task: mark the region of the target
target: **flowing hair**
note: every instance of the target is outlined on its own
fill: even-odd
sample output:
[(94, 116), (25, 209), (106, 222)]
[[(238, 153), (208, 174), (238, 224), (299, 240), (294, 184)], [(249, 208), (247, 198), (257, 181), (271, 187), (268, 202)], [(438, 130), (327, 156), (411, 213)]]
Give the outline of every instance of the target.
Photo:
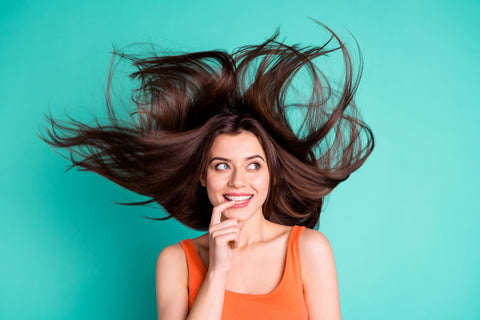
[[(156, 202), (166, 210), (167, 218), (150, 218), (160, 220), (173, 217), (185, 225), (198, 230), (208, 230), (212, 208), (205, 189), (200, 182), (206, 171), (210, 147), (217, 136), (224, 133), (235, 134), (245, 131), (255, 133), (265, 152), (271, 177), (269, 194), (262, 209), (267, 220), (286, 225), (302, 225), (312, 228), (318, 223), (325, 196), (363, 164), (374, 148), (374, 138), (371, 130), (360, 118), (353, 98), (358, 86), (363, 65), (358, 45), (358, 71), (354, 72), (351, 57), (345, 45), (333, 31), (324, 26), (332, 36), (321, 46), (288, 45), (278, 40), (278, 32), (261, 44), (241, 47), (232, 53), (217, 50), (171, 55), (152, 55), (148, 57), (138, 57), (119, 52), (115, 53), (114, 57), (132, 64), (135, 70), (129, 77), (138, 85), (132, 92), (132, 103), (134, 110), (127, 119), (121, 119), (111, 97), (111, 86), (116, 64), (112, 62), (106, 96), (107, 124), (101, 124), (97, 119), (95, 125), (89, 125), (69, 117), (70, 121), (55, 120), (50, 114), (45, 116), (48, 124), (44, 141), (57, 148), (65, 148), (69, 151), (70, 169), (76, 166), (81, 170), (94, 172), (129, 190), (149, 198), (145, 201), (125, 203), (131, 205), (146, 205)], [(314, 60), (339, 51), (343, 60), (344, 75), (336, 90)]]

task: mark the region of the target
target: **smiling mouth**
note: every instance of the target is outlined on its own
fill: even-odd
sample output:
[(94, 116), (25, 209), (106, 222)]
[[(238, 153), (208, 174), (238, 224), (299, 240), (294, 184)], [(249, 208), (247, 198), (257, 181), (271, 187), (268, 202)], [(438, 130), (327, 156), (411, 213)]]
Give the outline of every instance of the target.
[(231, 195), (223, 195), (226, 200), (231, 201), (235, 201), (235, 203), (240, 204), (238, 203), (243, 203), (249, 200), (254, 196), (252, 195), (233, 196)]

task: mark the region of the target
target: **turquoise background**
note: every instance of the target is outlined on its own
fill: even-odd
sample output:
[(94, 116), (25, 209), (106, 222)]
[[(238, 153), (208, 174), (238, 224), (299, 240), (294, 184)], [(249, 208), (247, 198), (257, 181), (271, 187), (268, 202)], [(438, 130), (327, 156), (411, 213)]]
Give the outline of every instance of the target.
[(68, 164), (35, 135), (44, 125), (42, 115), (50, 107), (55, 116), (63, 118), (64, 110), (87, 121), (89, 113), (100, 113), (112, 43), (119, 46), (141, 41), (152, 41), (166, 48), (186, 50), (228, 49), (264, 41), (279, 25), (288, 43), (316, 44), (325, 41), (325, 34), (306, 17), (313, 17), (327, 24), (351, 44), (348, 31), (354, 34), (361, 46), (365, 61), (364, 77), (357, 97), (364, 119), (374, 130), (377, 148), (364, 166), (333, 192), (327, 201), (320, 229), (330, 238), (337, 262), (343, 319), (480, 319), (480, 206), (478, 201), (480, 171), (478, 146), (480, 109), (478, 97), (480, 66), (479, 57), (480, 1), (367, 1), (120, 1), (20, 1), (0, 3), (0, 122), (0, 208), (0, 319), (154, 319), (156, 315), (154, 274), (157, 255), (164, 246), (199, 235), (174, 221), (156, 222), (143, 219), (142, 215), (162, 215), (158, 209), (120, 206), (112, 201), (140, 200), (137, 196), (96, 175), (72, 170), (64, 174)]

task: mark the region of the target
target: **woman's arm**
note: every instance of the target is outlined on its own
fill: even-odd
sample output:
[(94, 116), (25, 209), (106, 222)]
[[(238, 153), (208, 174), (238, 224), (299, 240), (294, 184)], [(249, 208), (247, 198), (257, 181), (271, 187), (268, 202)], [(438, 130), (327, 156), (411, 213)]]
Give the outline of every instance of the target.
[(334, 258), (330, 243), (326, 236), (320, 232), (310, 229), (305, 229), (302, 233), (300, 239), (300, 255), (302, 266), (302, 275), (304, 287), (304, 292), (309, 318), (313, 320), (336, 320), (341, 319), (338, 282)]
[(157, 260), (156, 271), (156, 285), (157, 311), (159, 320), (185, 320), (188, 313), (188, 269), (186, 259), (183, 250), (179, 243), (165, 248), (161, 252)]
[(156, 277), (157, 311), (159, 320), (211, 319), (220, 319), (222, 314), (226, 275), (219, 272), (208, 271), (203, 283), (190, 313), (188, 315), (188, 268), (184, 252), (179, 244), (175, 244), (162, 250), (157, 260)]
[(225, 291), (226, 278), (231, 266), (233, 251), (230, 244), (239, 241), (240, 226), (237, 220), (229, 219), (221, 221), (222, 211), (234, 205), (234, 202), (225, 202), (213, 208), (211, 223), (209, 230), (209, 266), (206, 276), (189, 314), (188, 313), (188, 267), (183, 250), (179, 244), (167, 247), (161, 252), (157, 261), (157, 279), (156, 283), (157, 297), (158, 319), (165, 319), (169, 320), (186, 319), (216, 320), (221, 318)]

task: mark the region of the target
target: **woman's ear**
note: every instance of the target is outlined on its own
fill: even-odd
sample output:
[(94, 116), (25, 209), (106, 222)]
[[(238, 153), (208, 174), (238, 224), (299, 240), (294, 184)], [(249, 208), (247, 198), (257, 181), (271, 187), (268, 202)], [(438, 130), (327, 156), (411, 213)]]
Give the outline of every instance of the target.
[(205, 177), (203, 176), (200, 177), (200, 182), (203, 187), (206, 187)]

